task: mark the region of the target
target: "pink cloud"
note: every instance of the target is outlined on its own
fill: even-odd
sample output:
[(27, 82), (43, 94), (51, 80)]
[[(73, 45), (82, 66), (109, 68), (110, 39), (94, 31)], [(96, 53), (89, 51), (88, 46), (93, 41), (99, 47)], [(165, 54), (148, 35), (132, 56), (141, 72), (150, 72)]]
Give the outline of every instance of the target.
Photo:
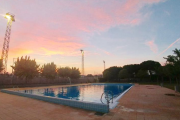
[(155, 45), (154, 40), (152, 40), (145, 43), (148, 47), (149, 45), (149, 47), (151, 50), (152, 51), (155, 53), (159, 52), (158, 51), (158, 48), (156, 44)]
[[(98, 0), (100, 1), (92, 0), (88, 0), (78, 1), (74, 0), (58, 1), (49, 1), (43, 2), (45, 1), (26, 0), (25, 2), (19, 1), (15, 7), (12, 2), (12, 8), (16, 16), (17, 22), (13, 23), (12, 30), (11, 43), (10, 48), (14, 49), (13, 52), (15, 52), (15, 49), (22, 49), (22, 51), (30, 50), (34, 53), (38, 53), (50, 55), (51, 54), (76, 55), (82, 47), (88, 46), (87, 44), (81, 36), (84, 33), (90, 34), (94, 32), (101, 32), (106, 30), (112, 27), (120, 25), (136, 25), (141, 23), (146, 16), (145, 16), (139, 12), (145, 5), (149, 5), (158, 3), (164, 0), (123, 0)], [(104, 50), (99, 50), (104, 52), (105, 54), (109, 55), (112, 54)], [(157, 50), (152, 47), (152, 49), (155, 53)], [(149, 43), (149, 46), (153, 46), (153, 44)], [(28, 52), (24, 52), (25, 55)]]
[[(54, 25), (60, 34), (62, 32), (74, 34), (74, 33), (85, 32), (102, 31), (107, 29), (113, 26), (122, 25), (135, 25), (141, 22), (142, 21), (144, 16), (139, 12), (145, 5), (150, 4), (158, 3), (164, 0), (124, 0), (120, 1), (114, 0), (108, 1), (110, 0), (103, 0), (97, 1), (93, 0), (89, 1), (90, 0), (79, 1), (69, 0), (67, 1), (61, 1), (57, 2), (53, 9), (48, 9), (47, 6), (49, 5), (41, 6), (36, 6), (35, 4), (35, 9), (31, 11), (23, 11), (19, 8), (15, 8), (17, 12), (19, 12), (24, 15), (25, 14), (24, 12), (28, 13), (33, 14), (30, 20), (28, 19), (27, 21), (29, 25), (37, 28), (32, 31), (36, 31), (41, 27), (43, 27), (43, 31), (44, 30), (48, 29), (51, 25)], [(30, 2), (30, 6), (34, 5), (34, 2)], [(43, 4), (49, 4), (47, 3), (49, 2), (45, 3)], [(24, 22), (26, 21), (20, 20)], [(61, 6), (60, 8), (58, 7)], [(34, 12), (37, 11), (39, 12)], [(42, 31), (37, 31), (40, 32)]]

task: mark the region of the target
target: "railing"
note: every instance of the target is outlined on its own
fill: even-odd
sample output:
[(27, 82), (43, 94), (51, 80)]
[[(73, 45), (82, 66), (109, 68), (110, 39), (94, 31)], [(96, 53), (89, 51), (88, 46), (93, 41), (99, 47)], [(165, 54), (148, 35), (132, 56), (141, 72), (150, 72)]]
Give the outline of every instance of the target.
[(102, 100), (102, 99), (104, 95), (106, 96), (104, 97), (106, 100), (109, 107), (110, 100), (112, 104), (113, 102), (113, 92), (111, 91), (104, 91), (106, 92), (102, 93), (101, 98), (101, 99), (100, 99), (103, 104), (105, 104)]

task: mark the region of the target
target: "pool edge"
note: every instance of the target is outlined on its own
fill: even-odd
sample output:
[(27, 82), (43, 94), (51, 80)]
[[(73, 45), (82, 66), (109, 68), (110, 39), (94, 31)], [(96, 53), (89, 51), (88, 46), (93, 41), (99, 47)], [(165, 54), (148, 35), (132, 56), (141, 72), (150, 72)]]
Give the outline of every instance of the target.
[(36, 99), (52, 103), (58, 104), (65, 105), (78, 108), (94, 111), (104, 113), (108, 113), (109, 111), (109, 106), (105, 104), (96, 103), (90, 102), (81, 101), (71, 100), (60, 98), (55, 98), (44, 96), (34, 95), (26, 93), (22, 93), (10, 90), (5, 89), (1, 89), (1, 92), (15, 95), (26, 97), (34, 99)]

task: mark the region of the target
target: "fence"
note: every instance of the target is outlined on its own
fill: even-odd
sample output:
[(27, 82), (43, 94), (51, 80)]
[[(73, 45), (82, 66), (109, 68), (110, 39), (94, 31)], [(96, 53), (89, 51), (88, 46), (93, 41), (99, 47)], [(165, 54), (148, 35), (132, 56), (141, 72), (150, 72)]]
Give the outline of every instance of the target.
[[(56, 77), (55, 79), (48, 79), (44, 77), (38, 77), (31, 79), (20, 78), (15, 76), (10, 76), (0, 75), (0, 87), (4, 86), (8, 87), (9, 86), (28, 86), (41, 85), (45, 85), (60, 84), (68, 84), (70, 83), (69, 79), (65, 78)], [(95, 79), (93, 78), (80, 78), (78, 79), (71, 79), (71, 83), (75, 84), (80, 83), (90, 83), (95, 82)]]

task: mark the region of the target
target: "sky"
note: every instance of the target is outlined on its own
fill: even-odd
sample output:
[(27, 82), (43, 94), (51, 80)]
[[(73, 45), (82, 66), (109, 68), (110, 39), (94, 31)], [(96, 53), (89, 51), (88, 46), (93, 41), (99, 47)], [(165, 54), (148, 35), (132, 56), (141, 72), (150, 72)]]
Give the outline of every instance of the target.
[(78, 67), (81, 72), (82, 56), (80, 49), (84, 49), (84, 66), (85, 74), (102, 74), (104, 68), (103, 59), (105, 62), (105, 67), (108, 68), (112, 66), (123, 66), (129, 64), (139, 64), (144, 61), (149, 60), (159, 61), (162, 65), (166, 62), (163, 57), (173, 54), (172, 50), (176, 48), (180, 49), (180, 0), (0, 0), (0, 47), (4, 46), (3, 45), (7, 22), (3, 15), (9, 12), (15, 15), (15, 20), (12, 24), (11, 36), (9, 46), (10, 46), (9, 50), (7, 67), (7, 71), (11, 73), (12, 69), (10, 66), (13, 65), (13, 58), (17, 58), (23, 56), (30, 56), (31, 59), (35, 59), (38, 64), (41, 65), (48, 63), (53, 62), (59, 67)]

